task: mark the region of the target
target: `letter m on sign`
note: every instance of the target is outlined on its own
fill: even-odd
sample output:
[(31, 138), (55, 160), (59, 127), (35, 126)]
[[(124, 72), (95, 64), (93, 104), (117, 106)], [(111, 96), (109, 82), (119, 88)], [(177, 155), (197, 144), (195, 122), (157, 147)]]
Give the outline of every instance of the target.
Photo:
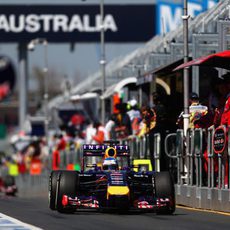
[(174, 4), (162, 3), (159, 1), (157, 5), (157, 30), (158, 34), (162, 34), (176, 29), (178, 25), (182, 23), (182, 17), (181, 19), (182, 13), (182, 8), (183, 10), (182, 4)]

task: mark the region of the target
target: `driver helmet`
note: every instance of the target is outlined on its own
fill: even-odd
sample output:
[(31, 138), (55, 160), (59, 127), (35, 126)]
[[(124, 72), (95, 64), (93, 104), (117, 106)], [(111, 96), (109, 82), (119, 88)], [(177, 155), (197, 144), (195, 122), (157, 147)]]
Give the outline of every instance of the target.
[(118, 168), (118, 164), (116, 159), (111, 157), (107, 158), (106, 158), (103, 163), (102, 166), (103, 170), (117, 170)]

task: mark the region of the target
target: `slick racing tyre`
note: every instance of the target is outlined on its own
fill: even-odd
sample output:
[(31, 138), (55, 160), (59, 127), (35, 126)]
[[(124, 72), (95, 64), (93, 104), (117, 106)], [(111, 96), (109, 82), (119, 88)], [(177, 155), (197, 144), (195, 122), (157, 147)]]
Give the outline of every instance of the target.
[(11, 186), (15, 185), (15, 178), (13, 176), (9, 175), (8, 175), (3, 179), (5, 187)]
[(17, 191), (15, 179), (16, 178), (10, 175), (7, 175), (3, 180), (4, 185), (5, 189), (5, 193), (6, 195), (15, 196)]
[(52, 171), (49, 178), (49, 208), (52, 210), (56, 210), (56, 195), (57, 185), (57, 181), (58, 175), (63, 171), (58, 170), (56, 171)]
[(76, 171), (62, 171), (58, 176), (58, 180), (57, 184), (58, 186), (56, 192), (57, 198), (56, 203), (57, 211), (63, 213), (73, 213), (75, 210), (75, 208), (71, 207), (63, 207), (62, 203), (62, 199), (63, 195), (67, 195), (75, 198), (79, 190), (79, 173)]
[(156, 197), (159, 198), (168, 198), (170, 199), (170, 203), (169, 206), (161, 208), (158, 211), (157, 209), (157, 213), (162, 214), (173, 214), (175, 211), (175, 190), (173, 180), (169, 172), (160, 172), (155, 174), (155, 187)]

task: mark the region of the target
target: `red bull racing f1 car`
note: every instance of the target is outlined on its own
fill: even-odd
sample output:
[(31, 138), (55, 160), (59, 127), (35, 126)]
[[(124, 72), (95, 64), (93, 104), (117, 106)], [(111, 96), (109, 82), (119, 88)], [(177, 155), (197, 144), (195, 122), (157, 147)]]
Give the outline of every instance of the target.
[(121, 211), (133, 209), (155, 211), (156, 213), (171, 214), (175, 211), (175, 194), (173, 181), (169, 172), (140, 171), (134, 170), (130, 162), (130, 154), (128, 145), (120, 145), (111, 142), (103, 145), (83, 145), (82, 167), (80, 172), (76, 171), (70, 171), (60, 170), (51, 172), (49, 180), (49, 206), (51, 210), (56, 210), (62, 213), (71, 213), (83, 208), (89, 208), (101, 210), (108, 209), (113, 209)]

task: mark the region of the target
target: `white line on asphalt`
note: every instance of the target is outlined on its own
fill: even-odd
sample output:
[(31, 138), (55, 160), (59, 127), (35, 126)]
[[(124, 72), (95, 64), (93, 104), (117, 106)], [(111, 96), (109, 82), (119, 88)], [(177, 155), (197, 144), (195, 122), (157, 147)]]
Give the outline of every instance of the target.
[(22, 230), (42, 230), (42, 229), (29, 224), (23, 222), (17, 219), (11, 217), (4, 214), (0, 213), (0, 229), (3, 230), (3, 229), (12, 230), (16, 229), (19, 230), (19, 229)]

